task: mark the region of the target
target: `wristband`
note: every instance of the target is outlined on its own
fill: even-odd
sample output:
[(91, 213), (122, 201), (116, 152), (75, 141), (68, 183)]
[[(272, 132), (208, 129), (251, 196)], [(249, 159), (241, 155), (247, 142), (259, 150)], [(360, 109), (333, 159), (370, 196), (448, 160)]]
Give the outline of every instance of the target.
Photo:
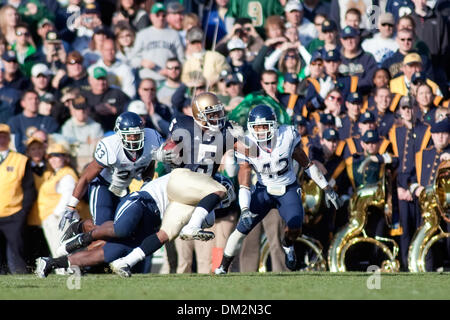
[(71, 198), (68, 203), (67, 206), (75, 208), (78, 204), (79, 203), (79, 199), (75, 198), (77, 197), (71, 196)]
[(309, 166), (305, 171), (308, 175), (321, 189), (325, 189), (328, 185), (328, 183), (326, 179), (315, 164), (313, 164)]

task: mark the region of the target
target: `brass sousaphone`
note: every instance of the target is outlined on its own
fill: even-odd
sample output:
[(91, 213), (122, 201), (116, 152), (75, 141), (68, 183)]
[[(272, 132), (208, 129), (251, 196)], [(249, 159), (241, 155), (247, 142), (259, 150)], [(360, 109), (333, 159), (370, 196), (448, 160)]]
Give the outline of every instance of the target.
[[(382, 261), (381, 270), (385, 272), (395, 272), (399, 271), (399, 263), (396, 259), (398, 252), (398, 246), (394, 240), (377, 236), (374, 238), (368, 237), (364, 229), (366, 225), (369, 213), (367, 208), (374, 206), (382, 209), (386, 212), (387, 205), (386, 196), (386, 173), (385, 165), (382, 163), (381, 168), (382, 172), (380, 181), (375, 184), (371, 184), (358, 188), (351, 198), (350, 203), (350, 208), (349, 222), (340, 230), (336, 234), (330, 246), (328, 254), (328, 265), (331, 272), (346, 272), (345, 258), (346, 253), (350, 247), (358, 243), (370, 243), (380, 248), (389, 259)], [(392, 251), (385, 242), (391, 243), (392, 247)]]
[(423, 190), (419, 197), (422, 217), (423, 221), (422, 224), (416, 232), (410, 245), (408, 253), (408, 267), (411, 272), (426, 272), (425, 259), (432, 245), (442, 239), (450, 237), (450, 232), (444, 232), (440, 226), (441, 219), (448, 223), (450, 222), (450, 161), (446, 160), (439, 165), (433, 184)]

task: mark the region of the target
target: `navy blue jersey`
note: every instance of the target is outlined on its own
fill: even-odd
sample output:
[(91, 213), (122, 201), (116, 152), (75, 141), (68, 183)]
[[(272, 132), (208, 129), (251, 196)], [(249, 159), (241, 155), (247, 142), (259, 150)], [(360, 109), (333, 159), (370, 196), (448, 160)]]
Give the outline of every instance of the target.
[(235, 139), (227, 129), (232, 127), (231, 123), (226, 121), (225, 125), (220, 131), (204, 130), (198, 125), (197, 125), (192, 117), (182, 115), (175, 117), (169, 128), (170, 138), (179, 145), (181, 142), (180, 162), (176, 164), (176, 167), (191, 169), (191, 171), (205, 173), (212, 176), (216, 173), (221, 163), (222, 158), (226, 151), (234, 148)]

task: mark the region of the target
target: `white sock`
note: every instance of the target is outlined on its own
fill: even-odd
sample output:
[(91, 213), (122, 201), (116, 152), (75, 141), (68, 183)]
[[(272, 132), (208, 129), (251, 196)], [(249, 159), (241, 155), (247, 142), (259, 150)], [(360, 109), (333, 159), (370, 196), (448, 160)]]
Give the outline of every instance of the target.
[(193, 228), (198, 229), (196, 228), (201, 228), (202, 223), (208, 214), (208, 211), (205, 209), (201, 207), (196, 207), (189, 222), (188, 223), (185, 227), (186, 228)]
[(236, 229), (235, 229), (229, 237), (226, 244), (224, 251), (224, 254), (229, 257), (233, 257), (237, 255), (239, 252), (241, 248), (242, 244), (242, 242), (246, 236), (246, 235), (240, 232)]
[(294, 251), (294, 249), (293, 245), (292, 245), (288, 247), (282, 246), (286, 254), (289, 254), (293, 249)]
[(145, 259), (145, 254), (142, 250), (142, 249), (138, 247), (134, 249), (132, 249), (134, 250), (127, 255), (128, 256), (123, 257), (123, 260), (131, 267), (132, 267), (139, 262)]

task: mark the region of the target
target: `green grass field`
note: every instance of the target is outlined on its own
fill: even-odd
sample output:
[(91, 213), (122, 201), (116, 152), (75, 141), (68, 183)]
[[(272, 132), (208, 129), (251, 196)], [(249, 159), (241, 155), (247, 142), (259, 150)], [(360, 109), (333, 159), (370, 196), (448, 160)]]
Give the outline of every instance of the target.
[(252, 273), (242, 274), (234, 273), (223, 276), (201, 275), (197, 274), (187, 275), (161, 275), (157, 274), (145, 275), (134, 275), (130, 278), (123, 278), (110, 274), (89, 274), (81, 277), (79, 281), (80, 289), (69, 290), (67, 285), (68, 279), (72, 287), (77, 283), (67, 276), (50, 275), (47, 279), (39, 279), (32, 275), (14, 276), (8, 275), (0, 277), (0, 299), (14, 300), (21, 299), (54, 299), (59, 300), (82, 299), (102, 299), (112, 300), (116, 299), (135, 300), (147, 299), (170, 300), (262, 300), (347, 299), (382, 299), (387, 300), (406, 299), (431, 299), (435, 300), (450, 299), (450, 273), (443, 273), (411, 274), (407, 273), (395, 274), (380, 274), (380, 289), (369, 290), (366, 285), (370, 274), (364, 273), (342, 273), (338, 274), (324, 273), (293, 273)]

